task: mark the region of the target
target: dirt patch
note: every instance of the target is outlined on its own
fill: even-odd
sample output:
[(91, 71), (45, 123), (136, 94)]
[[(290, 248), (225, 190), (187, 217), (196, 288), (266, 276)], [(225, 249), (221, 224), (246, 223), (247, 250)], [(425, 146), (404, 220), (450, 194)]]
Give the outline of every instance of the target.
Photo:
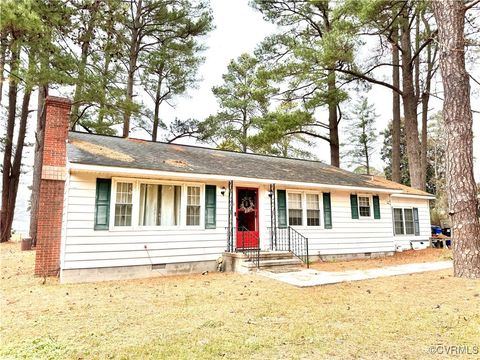
[(452, 255), (451, 250), (447, 249), (428, 248), (421, 250), (410, 250), (402, 252), (396, 252), (393, 256), (371, 259), (358, 259), (346, 261), (333, 261), (315, 262), (310, 265), (311, 268), (324, 271), (336, 271), (361, 270), (413, 263), (419, 263), (439, 261), (443, 261), (452, 259)]
[(127, 154), (110, 149), (106, 147), (79, 140), (72, 140), (71, 143), (78, 148), (93, 155), (97, 155), (112, 159), (117, 160), (124, 162), (132, 162), (135, 160)]

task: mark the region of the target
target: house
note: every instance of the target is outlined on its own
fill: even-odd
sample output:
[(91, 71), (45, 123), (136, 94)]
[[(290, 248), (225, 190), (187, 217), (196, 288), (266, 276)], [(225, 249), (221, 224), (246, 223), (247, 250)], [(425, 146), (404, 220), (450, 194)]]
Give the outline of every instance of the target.
[(430, 234), (429, 200), (433, 199), (432, 195), (376, 177), (359, 175), (318, 162), (232, 152), (197, 147), (67, 131), (71, 103), (64, 98), (48, 97), (46, 101), (46, 122), (35, 274), (40, 275), (59, 275), (63, 282), (151, 276), (161, 274), (215, 270), (218, 257), (241, 251), (254, 258), (257, 249), (273, 252), (281, 250), (291, 251), (305, 261), (331, 257), (377, 256), (393, 254), (399, 247), (410, 248), (412, 241), (428, 241)]

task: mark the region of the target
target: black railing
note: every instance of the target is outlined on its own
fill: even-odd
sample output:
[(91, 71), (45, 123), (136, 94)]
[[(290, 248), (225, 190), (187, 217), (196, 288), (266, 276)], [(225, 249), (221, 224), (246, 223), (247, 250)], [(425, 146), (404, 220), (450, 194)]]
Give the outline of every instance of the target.
[(279, 227), (269, 228), (270, 234), (271, 239), (275, 239), (272, 250), (279, 251), (287, 251), (291, 252), (309, 267), (309, 258), (308, 239), (290, 226), (286, 227)]
[(253, 232), (242, 226), (236, 229), (235, 230), (237, 236), (236, 241), (236, 250), (246, 255), (249, 260), (253, 262), (256, 267), (259, 268), (260, 248), (260, 244), (258, 235), (254, 232)]

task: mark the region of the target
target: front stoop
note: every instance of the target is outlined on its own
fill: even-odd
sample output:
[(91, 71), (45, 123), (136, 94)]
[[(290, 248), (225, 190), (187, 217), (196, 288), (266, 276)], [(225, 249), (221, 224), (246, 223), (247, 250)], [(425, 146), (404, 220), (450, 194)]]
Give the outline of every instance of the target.
[[(283, 272), (283, 270), (291, 270), (297, 268), (301, 268), (303, 264), (301, 260), (295, 256), (291, 252), (283, 251), (261, 251), (259, 258), (259, 269), (264, 270), (278, 272)], [(245, 254), (240, 252), (236, 253), (224, 253), (225, 263), (225, 271), (230, 271), (242, 273), (246, 273), (258, 270), (253, 262), (249, 260)]]

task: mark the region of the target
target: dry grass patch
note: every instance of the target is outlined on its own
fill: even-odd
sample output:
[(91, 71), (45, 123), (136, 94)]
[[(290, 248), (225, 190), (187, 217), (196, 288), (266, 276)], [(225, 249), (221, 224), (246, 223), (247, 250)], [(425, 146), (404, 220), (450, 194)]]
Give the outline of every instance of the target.
[(206, 359), (215, 358), (238, 359), (415, 359), (428, 358), (429, 345), (438, 343), (448, 345), (480, 345), (480, 282), (453, 278), (449, 271), (443, 271), (310, 288), (297, 288), (255, 275), (224, 274), (166, 277), (145, 280), (66, 285), (61, 285), (51, 278), (42, 286), (41, 279), (32, 277), (34, 252), (18, 252), (19, 245), (1, 244), (0, 248), (2, 269), (1, 294), (0, 358), (55, 359), (163, 359)]
[(450, 249), (427, 248), (422, 250), (410, 250), (396, 253), (392, 256), (372, 259), (358, 259), (346, 261), (332, 261), (316, 262), (311, 264), (311, 268), (323, 271), (336, 271), (361, 270), (413, 263), (420, 263), (451, 260), (452, 258), (452, 253)]

